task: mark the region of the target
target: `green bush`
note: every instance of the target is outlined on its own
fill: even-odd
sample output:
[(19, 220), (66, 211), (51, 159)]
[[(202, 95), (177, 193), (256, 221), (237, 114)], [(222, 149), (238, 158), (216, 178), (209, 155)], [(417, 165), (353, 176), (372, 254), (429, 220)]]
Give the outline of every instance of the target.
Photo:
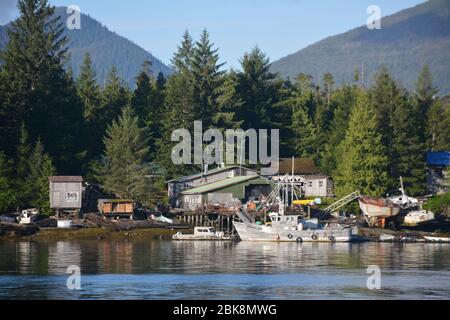
[(450, 194), (449, 192), (445, 193), (446, 194), (436, 196), (432, 198), (424, 205), (424, 209), (431, 211), (438, 214), (445, 213), (443, 214), (449, 215), (450, 213)]

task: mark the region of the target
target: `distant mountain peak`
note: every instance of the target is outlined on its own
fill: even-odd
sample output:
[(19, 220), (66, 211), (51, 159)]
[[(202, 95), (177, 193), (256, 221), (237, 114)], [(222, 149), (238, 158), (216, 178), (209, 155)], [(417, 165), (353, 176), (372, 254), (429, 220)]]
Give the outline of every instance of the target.
[[(113, 65), (117, 68), (118, 75), (122, 78), (129, 87), (135, 87), (135, 79), (144, 61), (149, 60), (152, 64), (152, 72), (156, 77), (160, 71), (166, 76), (171, 74), (171, 69), (157, 58), (138, 45), (113, 31), (109, 30), (105, 25), (88, 15), (81, 12), (81, 30), (68, 30), (67, 28), (65, 33), (69, 39), (68, 46), (71, 57), (68, 64), (76, 76), (79, 74), (85, 54), (89, 53), (92, 59), (99, 83), (103, 84)], [(61, 17), (61, 21), (65, 27), (68, 16), (67, 11), (67, 7), (55, 7), (55, 14)], [(0, 27), (0, 50), (6, 46), (7, 42), (7, 36), (6, 27)]]
[(402, 85), (411, 90), (423, 65), (428, 64), (434, 76), (435, 84), (440, 87), (442, 95), (450, 92), (450, 0), (430, 0), (426, 2), (383, 18), (380, 30), (370, 30), (365, 26), (359, 27), (342, 34), (326, 38), (295, 53), (287, 56), (273, 63), (271, 69), (284, 77), (294, 78), (300, 73), (308, 73), (317, 79), (327, 72), (332, 72), (337, 84), (350, 83), (355, 70), (364, 68), (366, 83), (370, 83), (381, 66), (387, 67), (395, 78), (400, 81)]

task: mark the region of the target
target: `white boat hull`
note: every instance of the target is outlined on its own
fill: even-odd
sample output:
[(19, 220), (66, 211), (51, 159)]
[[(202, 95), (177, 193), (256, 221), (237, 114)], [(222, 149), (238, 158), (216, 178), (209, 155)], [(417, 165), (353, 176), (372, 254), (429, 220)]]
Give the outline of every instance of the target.
[(351, 229), (334, 229), (330, 228), (314, 230), (289, 230), (289, 228), (264, 226), (255, 224), (237, 222), (233, 222), (235, 228), (239, 236), (242, 241), (265, 242), (350, 242), (352, 239), (352, 233)]
[(438, 237), (428, 237), (426, 236), (424, 237), (426, 241), (430, 242), (445, 243), (450, 243), (450, 238)]
[(370, 218), (386, 218), (396, 216), (400, 213), (400, 207), (394, 206), (381, 206), (363, 202), (360, 198), (359, 203), (360, 208), (364, 215), (368, 216)]

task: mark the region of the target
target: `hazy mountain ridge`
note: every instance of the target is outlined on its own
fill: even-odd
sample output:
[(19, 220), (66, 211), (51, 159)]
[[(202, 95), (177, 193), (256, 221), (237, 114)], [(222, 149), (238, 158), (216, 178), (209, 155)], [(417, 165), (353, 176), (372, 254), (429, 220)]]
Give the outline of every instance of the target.
[[(97, 75), (98, 83), (103, 84), (112, 66), (116, 66), (118, 73), (131, 88), (135, 85), (135, 78), (139, 71), (144, 61), (148, 60), (152, 62), (152, 71), (155, 76), (160, 72), (167, 76), (171, 73), (171, 69), (150, 53), (131, 41), (111, 31), (89, 15), (81, 14), (81, 30), (71, 30), (65, 29), (69, 40), (68, 45), (71, 58), (68, 65), (73, 71), (75, 75), (78, 75), (86, 52), (90, 53)], [(0, 27), (0, 50), (6, 47), (8, 39), (6, 31), (7, 27)], [(59, 7), (55, 9), (55, 14), (59, 15), (64, 27), (67, 19), (66, 7)]]
[(334, 76), (337, 83), (351, 82), (355, 69), (361, 70), (364, 64), (365, 78), (367, 85), (371, 82), (376, 71), (383, 65), (390, 69), (393, 76), (409, 89), (413, 88), (419, 72), (424, 64), (428, 64), (434, 76), (435, 84), (440, 87), (442, 95), (450, 92), (450, 0), (432, 0), (382, 19), (381, 30), (369, 30), (366, 26), (360, 27), (339, 35), (327, 38), (277, 61), (272, 64), (272, 71), (277, 72), (284, 77), (294, 78), (301, 72), (310, 74), (316, 78), (321, 77), (327, 72), (331, 72)]

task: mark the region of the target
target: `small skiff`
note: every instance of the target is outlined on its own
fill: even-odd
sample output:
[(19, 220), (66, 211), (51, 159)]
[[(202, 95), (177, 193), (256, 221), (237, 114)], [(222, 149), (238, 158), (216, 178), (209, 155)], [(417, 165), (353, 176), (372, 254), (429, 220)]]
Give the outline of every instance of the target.
[(450, 238), (446, 237), (436, 237), (424, 236), (425, 240), (429, 242), (446, 243), (450, 243)]

